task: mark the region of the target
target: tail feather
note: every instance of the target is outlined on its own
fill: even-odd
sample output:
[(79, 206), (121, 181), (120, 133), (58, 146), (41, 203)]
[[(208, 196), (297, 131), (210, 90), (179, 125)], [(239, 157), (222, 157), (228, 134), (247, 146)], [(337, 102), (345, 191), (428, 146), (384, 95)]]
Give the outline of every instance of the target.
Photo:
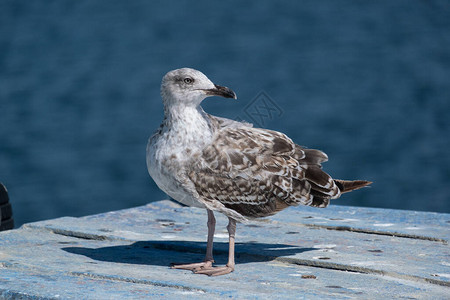
[(371, 181), (359, 180), (353, 180), (355, 181), (347, 180), (339, 180), (335, 179), (334, 181), (342, 193), (350, 192), (350, 191), (362, 188), (372, 184), (372, 182)]

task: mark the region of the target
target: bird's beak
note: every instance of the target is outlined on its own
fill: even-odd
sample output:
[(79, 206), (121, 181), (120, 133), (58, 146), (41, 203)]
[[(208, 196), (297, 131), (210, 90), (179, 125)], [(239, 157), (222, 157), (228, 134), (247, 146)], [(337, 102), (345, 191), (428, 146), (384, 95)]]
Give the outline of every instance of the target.
[(237, 97), (235, 93), (230, 89), (229, 88), (217, 85), (215, 85), (215, 88), (211, 89), (207, 89), (203, 91), (205, 91), (207, 95), (214, 96), (221, 96), (221, 97), (237, 99)]

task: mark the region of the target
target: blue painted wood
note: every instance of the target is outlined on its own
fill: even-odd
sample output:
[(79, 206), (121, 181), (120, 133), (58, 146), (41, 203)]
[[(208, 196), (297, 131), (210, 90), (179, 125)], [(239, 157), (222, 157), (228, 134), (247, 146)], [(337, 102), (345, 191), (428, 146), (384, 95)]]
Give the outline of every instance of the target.
[[(200, 209), (182, 207), (170, 201), (160, 201), (145, 206), (79, 218), (68, 217), (27, 224), (18, 229), (0, 233), (0, 298), (46, 299), (51, 298), (131, 299), (156, 297), (164, 299), (196, 298), (289, 299), (341, 299), (356, 298), (385, 299), (402, 297), (420, 299), (448, 299), (450, 294), (450, 253), (448, 243), (450, 231), (450, 215), (433, 213), (335, 206), (324, 209), (304, 207), (290, 208), (271, 218), (247, 224), (238, 224), (236, 252), (237, 267), (235, 272), (227, 276), (209, 277), (167, 267), (172, 262), (200, 261), (203, 257), (206, 244), (206, 212)], [(217, 214), (215, 245), (215, 259), (218, 264), (225, 264), (227, 257), (226, 218)]]

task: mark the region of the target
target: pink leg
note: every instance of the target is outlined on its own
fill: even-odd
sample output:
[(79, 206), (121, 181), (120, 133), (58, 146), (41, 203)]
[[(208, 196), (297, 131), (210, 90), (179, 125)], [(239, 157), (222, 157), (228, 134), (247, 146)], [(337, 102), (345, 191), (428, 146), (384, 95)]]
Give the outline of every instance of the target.
[(207, 210), (208, 216), (207, 226), (208, 228), (207, 247), (205, 259), (205, 261), (209, 261), (214, 262), (213, 255), (213, 240), (215, 231), (216, 219), (215, 219), (213, 211), (209, 210)]
[(178, 264), (173, 264), (172, 268), (177, 269), (195, 270), (205, 268), (211, 268), (214, 261), (213, 256), (213, 241), (215, 229), (216, 219), (215, 219), (213, 211), (207, 209), (208, 217), (207, 225), (208, 229), (207, 245), (206, 254), (204, 261), (199, 263), (182, 264), (176, 265)]
[(227, 228), (229, 235), (229, 253), (228, 262), (226, 266), (220, 267), (213, 267), (211, 266), (193, 270), (197, 274), (203, 274), (211, 276), (216, 276), (228, 274), (234, 271), (235, 265), (234, 255), (235, 249), (235, 242), (236, 222), (234, 219), (229, 218), (229, 223)]

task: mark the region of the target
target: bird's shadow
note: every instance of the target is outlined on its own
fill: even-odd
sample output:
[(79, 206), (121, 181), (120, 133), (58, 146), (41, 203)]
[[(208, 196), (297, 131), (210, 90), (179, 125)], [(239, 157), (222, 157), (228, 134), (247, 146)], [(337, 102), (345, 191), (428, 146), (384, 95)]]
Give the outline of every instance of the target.
[[(139, 241), (128, 245), (121, 245), (96, 248), (76, 247), (65, 247), (61, 249), (72, 254), (82, 255), (98, 261), (133, 264), (168, 266), (173, 263), (185, 263), (201, 261), (204, 257), (206, 249), (206, 243), (202, 242), (176, 241)], [(257, 243), (250, 242), (248, 243), (236, 243), (236, 263), (245, 263), (269, 261), (282, 256), (289, 256), (308, 251), (317, 250), (313, 248), (301, 248), (293, 245)], [(214, 256), (217, 263), (226, 263), (228, 252), (228, 243), (220, 242), (214, 242)]]

